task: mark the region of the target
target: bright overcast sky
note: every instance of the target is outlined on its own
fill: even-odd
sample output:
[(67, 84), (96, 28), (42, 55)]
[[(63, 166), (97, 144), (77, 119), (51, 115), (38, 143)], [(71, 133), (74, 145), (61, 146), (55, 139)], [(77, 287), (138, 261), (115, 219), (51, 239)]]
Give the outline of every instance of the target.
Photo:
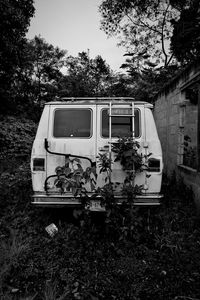
[(105, 33), (99, 29), (100, 25), (100, 15), (98, 11), (98, 6), (101, 2), (101, 0), (35, 0), (35, 16), (31, 21), (30, 27), (27, 36), (30, 39), (39, 34), (48, 42), (64, 50), (67, 50), (69, 55), (77, 56), (78, 52), (87, 51), (89, 48), (90, 57), (93, 58), (98, 55), (101, 55), (104, 60), (110, 65), (113, 70), (118, 71), (120, 66), (125, 60), (123, 56), (125, 50), (121, 48), (117, 47), (117, 38), (107, 38)]

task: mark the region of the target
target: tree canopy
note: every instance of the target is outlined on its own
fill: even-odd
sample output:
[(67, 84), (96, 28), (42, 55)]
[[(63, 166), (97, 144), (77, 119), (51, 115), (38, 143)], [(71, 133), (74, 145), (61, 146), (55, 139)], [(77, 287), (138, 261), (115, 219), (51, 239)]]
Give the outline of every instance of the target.
[(107, 80), (111, 74), (110, 68), (103, 58), (99, 55), (93, 59), (89, 57), (89, 53), (83, 51), (79, 53), (77, 57), (70, 56), (66, 58), (67, 75), (63, 78), (62, 83), (62, 94), (66, 96), (75, 96), (73, 97), (82, 96), (96, 96), (101, 95), (105, 92), (106, 84)]
[(132, 93), (139, 100), (145, 100), (150, 101), (164, 84), (174, 76), (185, 63), (191, 62), (199, 57), (200, 29), (200, 14), (199, 0), (157, 0), (153, 1), (147, 0), (142, 1), (138, 0), (103, 0), (99, 8), (102, 17), (101, 22), (101, 29), (105, 31), (108, 36), (116, 35), (119, 39), (119, 45), (124, 47), (126, 52), (124, 55), (126, 59), (121, 68), (125, 69), (135, 83)]
[(33, 0), (0, 0), (0, 16), (1, 14), (0, 23), (0, 30), (1, 34), (0, 39), (1, 46), (0, 51), (0, 73), (1, 79), (6, 76), (6, 81), (11, 74), (11, 73), (18, 65), (19, 60), (18, 59), (21, 48), (24, 41), (25, 34), (29, 25), (30, 19), (33, 16), (34, 12)]
[(9, 106), (10, 101), (8, 100), (13, 97), (12, 93), (13, 89), (13, 83), (15, 83), (16, 73), (17, 69), (19, 66), (19, 57), (22, 49), (25, 42), (25, 34), (29, 25), (30, 19), (33, 16), (34, 12), (33, 0), (0, 0), (0, 33), (1, 31), (0, 40), (0, 91), (0, 95), (2, 103), (4, 108)]
[[(99, 8), (102, 16), (101, 27), (109, 36), (116, 35), (120, 40), (119, 45), (124, 46), (129, 56), (128, 62), (138, 69), (145, 67), (160, 66), (168, 67), (169, 65), (174, 63), (174, 58), (181, 60), (181, 53), (186, 53), (186, 57), (190, 51), (190, 56), (198, 55), (199, 41), (199, 0), (165, 0), (167, 1), (157, 0), (153, 1), (147, 0), (142, 1), (136, 0), (103, 0)], [(193, 38), (196, 38), (196, 42), (192, 42)], [(186, 43), (186, 48), (184, 51), (183, 47)], [(169, 46), (172, 40), (172, 47)]]
[(63, 77), (62, 71), (61, 71), (65, 64), (66, 56), (67, 51), (59, 49), (59, 47), (55, 47), (51, 44), (47, 43), (41, 36), (35, 36), (35, 38), (31, 40), (27, 41), (26, 48), (25, 46), (26, 61), (22, 60), (22, 68), (27, 74), (27, 70), (29, 74), (29, 78), (32, 82), (33, 87), (34, 85), (36, 99), (39, 100), (43, 91), (46, 93), (49, 92), (47, 86), (51, 86), (53, 89), (57, 89), (59, 80)]
[(31, 18), (34, 14), (33, 0), (1, 0), (0, 5), (0, 11), (1, 15), (0, 24), (1, 35), (0, 40), (1, 44), (0, 53), (0, 95), (4, 109), (15, 111), (16, 106), (21, 112), (35, 106), (41, 108), (42, 103), (59, 96), (79, 97), (96, 96), (131, 96), (139, 100), (151, 101), (157, 92), (168, 80), (172, 78), (182, 65), (189, 63), (199, 58), (200, 52), (200, 8), (199, 0), (143, 0), (103, 0), (99, 8), (102, 16), (101, 27), (108, 36), (116, 35), (119, 39), (119, 45), (124, 46), (126, 62), (120, 67), (126, 70), (127, 74), (113, 72), (103, 58), (99, 55), (94, 58), (89, 57), (89, 52), (80, 52), (76, 57), (67, 55), (67, 51), (60, 49), (44, 40), (40, 35), (31, 40), (26, 40), (25, 35)]
[(174, 54), (178, 60), (182, 63), (188, 63), (194, 61), (200, 57), (200, 4), (199, 0), (193, 0), (186, 8), (181, 11), (180, 20), (174, 21), (173, 26), (174, 26), (173, 35), (171, 41), (171, 48)]
[(180, 11), (175, 7), (171, 5), (170, 1), (151, 1), (147, 0), (143, 1), (133, 0), (129, 1), (125, 0), (104, 0), (99, 8), (102, 15), (101, 28), (109, 35), (116, 35), (119, 37), (120, 41), (119, 45), (124, 46), (128, 52), (128, 54), (132, 54), (132, 63), (138, 68), (146, 64), (162, 64), (167, 67), (172, 60), (174, 54), (170, 52), (169, 45), (169, 40), (172, 35), (172, 31), (171, 20), (177, 20)]

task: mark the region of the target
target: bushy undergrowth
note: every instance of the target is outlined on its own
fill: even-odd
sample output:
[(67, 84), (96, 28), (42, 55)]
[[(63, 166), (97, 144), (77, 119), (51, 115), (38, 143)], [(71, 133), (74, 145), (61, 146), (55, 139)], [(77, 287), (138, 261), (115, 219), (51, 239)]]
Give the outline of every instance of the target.
[[(104, 214), (84, 214), (77, 217), (80, 213), (67, 210), (50, 210), (33, 208), (30, 203), (31, 185), (30, 177), (29, 162), (26, 161), (13, 168), (1, 173), (0, 217), (0, 299), (22, 299), (53, 300), (64, 299), (68, 300), (79, 299), (87, 300), (120, 299), (130, 300), (163, 299), (200, 299), (200, 289), (199, 285), (200, 273), (200, 266), (199, 253), (200, 249), (199, 222), (192, 200), (191, 193), (182, 183), (166, 182), (165, 187), (165, 198), (161, 207), (149, 210), (144, 208), (132, 210), (132, 214), (126, 214), (123, 220), (121, 216), (121, 211), (113, 217), (108, 217)], [(50, 237), (44, 229), (51, 223), (55, 223), (58, 228), (58, 232), (54, 237)]]
[[(72, 212), (48, 210), (32, 208), (30, 204), (30, 182), (26, 180), (28, 173), (15, 185), (11, 187), (5, 199), (2, 194), (1, 204), (0, 257), (1, 299), (122, 299), (179, 299), (178, 296), (185, 297), (200, 297), (199, 279), (200, 275), (199, 270), (200, 266), (199, 255), (200, 245), (198, 220), (195, 215), (195, 208), (184, 203), (183, 199), (174, 198), (174, 203), (170, 206), (163, 206), (149, 213), (144, 208), (134, 212), (135, 223), (131, 223), (133, 234), (126, 235), (126, 229), (130, 224), (124, 224), (124, 228), (114, 219), (107, 223), (106, 218), (101, 215), (84, 218), (78, 220), (73, 218)], [(58, 233), (52, 238), (45, 232), (45, 227), (53, 222), (58, 226)], [(115, 228), (111, 222), (115, 222)], [(119, 239), (123, 232), (123, 238)], [(15, 176), (19, 175), (18, 171)]]
[(33, 139), (35, 135), (36, 129), (36, 124), (31, 120), (23, 118), (11, 116), (0, 116), (0, 159), (6, 159), (9, 164), (9, 159), (14, 158), (20, 158), (24, 159), (30, 156), (31, 147)]

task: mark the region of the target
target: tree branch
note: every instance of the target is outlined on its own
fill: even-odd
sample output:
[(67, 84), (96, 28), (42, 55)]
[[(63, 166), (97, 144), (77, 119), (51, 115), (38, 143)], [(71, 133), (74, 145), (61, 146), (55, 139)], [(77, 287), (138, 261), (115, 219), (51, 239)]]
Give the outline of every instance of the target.
[(168, 61), (167, 62), (166, 66), (168, 66), (172, 59), (174, 55), (174, 53), (172, 53)]
[(164, 29), (165, 25), (166, 17), (170, 4), (168, 4), (164, 14), (162, 25), (162, 33), (161, 38), (162, 46), (162, 50), (165, 57), (165, 66), (169, 65), (168, 64), (167, 59), (168, 61), (168, 56), (165, 50), (164, 39)]
[(142, 25), (139, 25), (145, 27), (151, 30), (152, 31), (153, 31), (159, 34), (159, 35), (163, 35), (161, 34), (163, 33), (158, 30), (150, 26), (144, 22), (140, 20), (140, 21)]
[(128, 18), (134, 25), (146, 28), (148, 28), (148, 29), (157, 33), (160, 35), (163, 35), (161, 34), (163, 33), (158, 30), (154, 28), (153, 28), (139, 19), (139, 21), (141, 24), (134, 22), (132, 18), (126, 13), (127, 14), (125, 14)]

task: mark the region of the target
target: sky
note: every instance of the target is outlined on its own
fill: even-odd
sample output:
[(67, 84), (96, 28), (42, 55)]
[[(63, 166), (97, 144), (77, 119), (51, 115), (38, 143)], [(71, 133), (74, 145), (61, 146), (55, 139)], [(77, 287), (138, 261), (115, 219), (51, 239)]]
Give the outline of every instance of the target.
[(105, 61), (110, 65), (111, 69), (118, 72), (121, 65), (125, 60), (123, 56), (125, 49), (117, 47), (117, 39), (113, 37), (108, 39), (106, 35), (100, 28), (100, 21), (101, 17), (98, 11), (98, 7), (102, 0), (35, 0), (34, 7), (35, 5), (35, 15), (31, 20), (30, 27), (26, 37), (31, 39), (40, 34), (47, 42), (63, 50), (67, 50), (68, 55), (77, 56), (79, 52), (85, 51), (89, 53), (91, 59), (100, 54)]

